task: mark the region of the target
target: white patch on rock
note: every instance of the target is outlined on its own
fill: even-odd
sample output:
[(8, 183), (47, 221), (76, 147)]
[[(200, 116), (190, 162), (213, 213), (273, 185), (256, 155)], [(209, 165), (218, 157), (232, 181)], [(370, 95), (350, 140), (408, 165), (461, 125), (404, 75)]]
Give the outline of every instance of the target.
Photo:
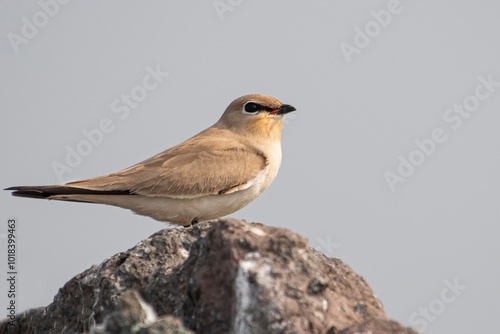
[(144, 314), (145, 314), (145, 319), (142, 321), (146, 324), (150, 324), (154, 323), (157, 319), (157, 315), (153, 307), (142, 299), (143, 298), (139, 298), (138, 300)]
[[(258, 295), (258, 291), (254, 291), (255, 287), (261, 286), (272, 287), (274, 284), (274, 280), (271, 276), (272, 265), (262, 258), (258, 252), (247, 253), (243, 261), (239, 261), (238, 272), (235, 280), (234, 289), (236, 299), (234, 312), (235, 316), (230, 333), (248, 333), (253, 326), (249, 325), (254, 321), (258, 321), (258, 319), (252, 319), (252, 314), (256, 310), (252, 310), (254, 304), (258, 303), (255, 299)], [(250, 276), (252, 276), (255, 283), (250, 282)]]
[(189, 251), (188, 251), (184, 248), (180, 248), (179, 253), (184, 257), (182, 258), (187, 259), (189, 256)]
[(253, 227), (249, 228), (249, 231), (258, 236), (266, 236), (266, 233), (261, 229), (256, 227)]

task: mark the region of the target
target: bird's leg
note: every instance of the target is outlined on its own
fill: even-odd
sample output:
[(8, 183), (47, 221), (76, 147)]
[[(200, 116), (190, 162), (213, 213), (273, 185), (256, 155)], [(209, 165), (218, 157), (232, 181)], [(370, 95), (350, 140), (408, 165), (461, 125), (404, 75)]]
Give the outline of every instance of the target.
[(190, 225), (184, 225), (185, 229), (186, 228), (190, 227), (198, 223), (199, 222), (197, 217), (196, 217), (191, 221)]

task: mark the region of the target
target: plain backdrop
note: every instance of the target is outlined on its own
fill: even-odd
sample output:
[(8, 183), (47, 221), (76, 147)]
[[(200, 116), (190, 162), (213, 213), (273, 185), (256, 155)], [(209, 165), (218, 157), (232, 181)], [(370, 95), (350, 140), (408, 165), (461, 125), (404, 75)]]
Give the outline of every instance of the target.
[[(64, 182), (106, 174), (132, 165), (182, 141), (216, 122), (227, 105), (235, 98), (250, 93), (268, 94), (296, 107), (298, 111), (287, 116), (282, 138), (283, 162), (277, 179), (261, 197), (231, 217), (287, 228), (309, 239), (310, 246), (343, 260), (365, 278), (384, 305), (388, 317), (429, 333), (490, 333), (498, 329), (496, 317), (500, 295), (499, 195), (500, 87), (478, 88), (481, 100), (475, 97), (480, 78), (500, 83), (500, 4), (488, 1), (443, 0), (273, 1), (224, 0), (186, 1), (28, 1), (1, 0), (0, 5), (0, 73), (1, 147), (0, 186), (59, 184), (53, 164), (65, 164), (68, 149), (86, 149), (88, 154), (61, 178)], [(9, 216), (18, 219), (18, 310), (48, 305), (61, 286), (75, 275), (168, 226), (119, 208), (87, 204), (14, 198), (1, 191), (1, 266), (6, 273), (6, 227)], [(84, 147), (85, 133), (97, 128), (104, 118), (114, 127), (95, 145)], [(148, 69), (169, 73), (153, 90), (140, 89)], [(112, 109), (125, 104), (119, 99), (134, 92), (140, 101), (126, 114)], [(7, 284), (2, 278), (0, 286), (0, 309), (7, 307)], [(437, 128), (447, 140), (431, 145), (428, 140)], [(386, 179), (387, 172), (397, 176), (399, 167), (402, 173), (392, 190)], [(453, 108), (465, 104), (474, 112), (459, 115)], [(411, 158), (417, 167), (399, 166)], [(428, 143), (424, 153), (415, 142)], [(455, 290), (446, 287), (457, 283)]]

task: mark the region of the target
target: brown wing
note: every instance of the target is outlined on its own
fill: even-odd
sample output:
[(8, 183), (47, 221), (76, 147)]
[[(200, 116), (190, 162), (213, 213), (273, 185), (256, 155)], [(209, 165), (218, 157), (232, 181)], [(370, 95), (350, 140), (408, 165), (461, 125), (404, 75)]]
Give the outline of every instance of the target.
[(218, 136), (212, 132), (222, 130), (209, 129), (187, 141), (138, 164), (124, 170), (104, 176), (68, 183), (63, 186), (75, 187), (106, 192), (126, 192), (148, 196), (161, 196), (179, 198), (190, 198), (208, 195), (226, 193), (237, 187), (244, 188), (267, 166), (267, 160), (263, 153), (240, 144), (225, 133), (226, 136)]

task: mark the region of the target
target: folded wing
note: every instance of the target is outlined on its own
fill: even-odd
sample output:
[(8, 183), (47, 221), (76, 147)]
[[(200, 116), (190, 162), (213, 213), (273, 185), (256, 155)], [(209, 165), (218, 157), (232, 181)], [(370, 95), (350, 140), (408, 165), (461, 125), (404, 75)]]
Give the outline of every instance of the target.
[(178, 154), (167, 151), (122, 171), (96, 178), (68, 183), (63, 186), (75, 187), (95, 191), (115, 193), (119, 192), (149, 196), (180, 198), (190, 198), (227, 193), (237, 189), (243, 189), (250, 185), (259, 172), (266, 168), (266, 157), (258, 151), (251, 151), (240, 148), (227, 148), (222, 150), (213, 150), (190, 153)]

